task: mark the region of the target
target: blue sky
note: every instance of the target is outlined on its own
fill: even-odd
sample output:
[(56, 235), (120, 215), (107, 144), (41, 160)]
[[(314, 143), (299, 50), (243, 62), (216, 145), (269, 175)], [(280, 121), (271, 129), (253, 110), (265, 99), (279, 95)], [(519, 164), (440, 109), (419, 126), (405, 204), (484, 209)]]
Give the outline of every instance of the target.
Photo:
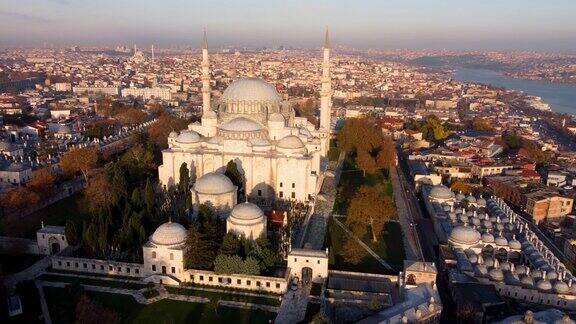
[(65, 45), (109, 45), (137, 43), (141, 46), (199, 45), (202, 28), (208, 28), (211, 46), (232, 45), (259, 46), (287, 45), (313, 47), (321, 44), (324, 26), (329, 25), (333, 36), (333, 43), (364, 48), (500, 49), (515, 49), (576, 51), (576, 0), (359, 0), (355, 1), (337, 0), (330, 1), (253, 0), (231, 1), (211, 0), (18, 0), (1, 0), (0, 5), (0, 45), (40, 45), (44, 42)]

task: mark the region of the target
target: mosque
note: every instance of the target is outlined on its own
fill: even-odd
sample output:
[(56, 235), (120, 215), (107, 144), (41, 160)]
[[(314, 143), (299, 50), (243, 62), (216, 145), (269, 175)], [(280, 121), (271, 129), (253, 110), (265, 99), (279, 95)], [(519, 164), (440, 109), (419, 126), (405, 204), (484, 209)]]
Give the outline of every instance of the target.
[[(203, 112), (201, 121), (189, 125), (187, 130), (170, 133), (168, 140), (169, 148), (162, 152), (164, 162), (159, 168), (159, 177), (161, 185), (168, 187), (178, 183), (180, 166), (185, 163), (192, 174), (202, 185), (198, 187), (219, 187), (222, 184), (222, 190), (231, 189), (214, 173), (222, 173), (230, 161), (234, 162), (245, 180), (246, 195), (258, 201), (269, 202), (279, 199), (292, 200), (303, 202), (313, 199), (318, 189), (320, 177), (329, 146), (331, 106), (330, 47), (328, 32), (326, 32), (323, 54), (320, 123), (318, 128), (303, 117), (296, 117), (294, 109), (288, 101), (283, 100), (274, 86), (258, 78), (245, 78), (234, 81), (225, 90), (218, 102), (213, 103), (211, 98), (208, 44), (206, 33), (204, 37), (202, 55), (202, 86)], [(201, 188), (196, 188), (195, 199), (200, 199), (205, 194)], [(236, 201), (226, 201), (230, 209)], [(209, 178), (203, 179), (206, 174)]]

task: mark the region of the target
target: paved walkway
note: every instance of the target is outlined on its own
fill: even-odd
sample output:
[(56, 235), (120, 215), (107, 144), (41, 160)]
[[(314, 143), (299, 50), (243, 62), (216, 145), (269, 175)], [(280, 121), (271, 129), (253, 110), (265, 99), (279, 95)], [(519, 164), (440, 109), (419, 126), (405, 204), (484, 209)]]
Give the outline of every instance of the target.
[(420, 250), (417, 234), (413, 227), (414, 221), (413, 212), (406, 196), (406, 188), (402, 185), (399, 173), (400, 171), (398, 167), (395, 167), (390, 173), (396, 207), (398, 212), (398, 219), (402, 229), (402, 235), (406, 259), (411, 260), (422, 261), (422, 253)]
[(335, 167), (332, 162), (333, 167), (328, 169), (325, 173), (322, 186), (318, 194), (311, 214), (305, 223), (305, 225), (297, 242), (297, 247), (303, 248), (305, 245), (313, 249), (318, 250), (323, 248), (324, 244), (328, 221), (331, 216), (336, 196), (336, 191), (340, 176), (345, 154), (341, 153)]
[(298, 323), (304, 320), (307, 306), (309, 301), (309, 297), (311, 285), (305, 285), (300, 288), (296, 291), (288, 290), (285, 294), (281, 304), (280, 309), (274, 323), (283, 324), (287, 324)]
[(35, 278), (42, 273), (52, 264), (52, 260), (51, 256), (47, 256), (42, 259), (33, 264), (33, 265), (22, 271), (11, 275), (7, 277), (4, 282), (5, 287), (11, 291), (13, 291), (18, 283), (23, 282), (21, 281), (31, 280)]
[(367, 245), (360, 239), (351, 232), (345, 225), (340, 222), (337, 217), (333, 217), (333, 221), (345, 231), (349, 236), (355, 240), (371, 255), (383, 266), (388, 270), (393, 270), (393, 268), (384, 260)]
[(47, 305), (43, 289), (42, 288), (41, 282), (37, 281), (36, 280), (35, 285), (37, 289), (40, 301), (41, 307), (42, 312), (45, 324), (52, 324), (48, 306)]

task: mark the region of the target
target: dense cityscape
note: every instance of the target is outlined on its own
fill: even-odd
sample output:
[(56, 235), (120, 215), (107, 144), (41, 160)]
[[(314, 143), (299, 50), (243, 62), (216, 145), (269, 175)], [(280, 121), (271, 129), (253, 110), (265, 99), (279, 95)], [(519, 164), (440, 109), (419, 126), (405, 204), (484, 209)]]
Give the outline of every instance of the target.
[(573, 97), (564, 97), (561, 110), (548, 89), (559, 86), (570, 94), (576, 81), (576, 54), (568, 52), (435, 49), (363, 49), (336, 43), (329, 27), (318, 33), (316, 46), (213, 46), (209, 31), (181, 46), (142, 45), (84, 46), (80, 45), (6, 46), (0, 47), (0, 323), (541, 323), (574, 323), (576, 310), (576, 211), (576, 118)]

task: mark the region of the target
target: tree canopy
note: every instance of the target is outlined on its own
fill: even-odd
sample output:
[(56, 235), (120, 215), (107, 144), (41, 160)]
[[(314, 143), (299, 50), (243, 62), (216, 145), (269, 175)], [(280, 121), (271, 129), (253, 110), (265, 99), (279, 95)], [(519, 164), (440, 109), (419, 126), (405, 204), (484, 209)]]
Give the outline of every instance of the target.
[(346, 222), (355, 234), (360, 237), (364, 236), (368, 228), (370, 230), (373, 242), (379, 241), (378, 240), (386, 222), (397, 217), (396, 209), (392, 198), (386, 195), (379, 189), (375, 187), (362, 186), (351, 200), (347, 215)]

